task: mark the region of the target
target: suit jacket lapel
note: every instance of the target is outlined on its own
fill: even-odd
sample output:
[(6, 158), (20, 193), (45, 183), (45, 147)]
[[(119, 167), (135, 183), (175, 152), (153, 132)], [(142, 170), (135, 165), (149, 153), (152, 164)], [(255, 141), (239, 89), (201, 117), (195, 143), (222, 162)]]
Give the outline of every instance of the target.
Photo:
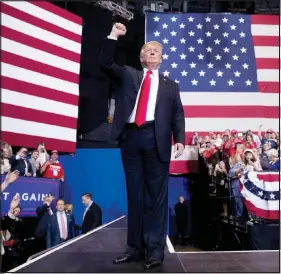
[(137, 71), (137, 86), (138, 88), (136, 92), (138, 93), (139, 89), (140, 89), (144, 73), (143, 71)]
[(156, 105), (157, 105), (160, 99), (161, 95), (164, 91), (165, 87), (165, 79), (163, 75), (161, 74), (159, 74), (159, 83), (158, 87), (157, 96)]

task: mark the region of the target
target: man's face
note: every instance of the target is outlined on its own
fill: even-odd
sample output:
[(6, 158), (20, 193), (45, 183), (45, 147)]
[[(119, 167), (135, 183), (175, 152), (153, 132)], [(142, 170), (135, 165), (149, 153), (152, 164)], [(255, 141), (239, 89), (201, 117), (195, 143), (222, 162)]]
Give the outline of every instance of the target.
[(17, 206), (14, 210), (14, 216), (17, 217), (20, 215), (21, 209), (18, 207)]
[(85, 196), (83, 196), (82, 199), (82, 203), (87, 207), (89, 205), (90, 201), (89, 197)]
[(58, 201), (56, 206), (58, 211), (63, 212), (65, 209), (65, 202), (61, 200)]
[(182, 203), (184, 202), (184, 199), (181, 195), (179, 198), (179, 202)]
[(35, 151), (32, 153), (32, 158), (35, 160), (37, 160), (39, 156), (39, 152)]
[(58, 154), (57, 153), (53, 153), (51, 156), (51, 158), (53, 161), (57, 161), (58, 157)]
[(162, 50), (159, 45), (152, 43), (150, 43), (145, 46), (144, 47), (141, 53), (141, 61), (146, 67), (150, 67), (150, 65), (154, 65), (152, 66), (157, 67), (160, 65), (162, 58)]
[(262, 149), (263, 147), (263, 151), (268, 151), (269, 149), (269, 145), (270, 144), (266, 143), (264, 145), (263, 143)]

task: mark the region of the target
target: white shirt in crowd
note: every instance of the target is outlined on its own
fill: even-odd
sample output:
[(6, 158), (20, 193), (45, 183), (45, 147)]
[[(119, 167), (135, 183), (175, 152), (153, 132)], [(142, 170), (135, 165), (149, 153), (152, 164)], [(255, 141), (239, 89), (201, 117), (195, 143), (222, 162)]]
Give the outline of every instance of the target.
[(63, 210), (63, 212), (59, 212), (58, 210), (57, 215), (58, 222), (60, 233), (60, 237), (63, 238), (62, 227), (61, 216), (62, 214), (66, 230), (66, 236), (68, 236), (68, 230), (67, 219), (66, 214)]

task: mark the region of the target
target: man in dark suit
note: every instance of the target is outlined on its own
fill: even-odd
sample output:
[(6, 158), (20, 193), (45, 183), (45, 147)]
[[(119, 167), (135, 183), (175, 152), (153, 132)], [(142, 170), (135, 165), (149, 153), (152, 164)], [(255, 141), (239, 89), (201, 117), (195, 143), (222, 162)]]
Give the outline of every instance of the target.
[(20, 176), (32, 176), (32, 167), (30, 163), (27, 158), (27, 154), (28, 152), (26, 148), (21, 148), (17, 154), (18, 155), (13, 155), (9, 160), (11, 167), (11, 171), (19, 170)]
[(85, 193), (82, 197), (82, 202), (86, 207), (85, 211), (83, 215), (82, 229), (82, 233), (84, 234), (97, 227), (101, 226), (102, 222), (102, 213), (101, 209), (92, 199), (92, 195), (89, 193)]
[(46, 241), (47, 248), (49, 248), (57, 245), (71, 239), (75, 237), (75, 225), (72, 214), (66, 213), (65, 210), (65, 204), (64, 200), (60, 199), (58, 199), (56, 204), (57, 212), (51, 216), (50, 216), (47, 230)]
[(54, 196), (52, 195), (48, 195), (50, 196), (45, 197), (43, 202), (43, 206), (37, 207), (36, 211), (38, 218), (38, 223), (34, 235), (36, 239), (37, 250), (35, 251), (40, 252), (46, 249), (46, 234), (50, 217), (51, 216), (56, 212), (56, 209), (53, 200), (54, 202)]
[(140, 55), (140, 60), (144, 69), (140, 71), (128, 66), (120, 66), (113, 62), (118, 38), (126, 34), (126, 28), (123, 24), (115, 23), (109, 36), (104, 41), (101, 56), (101, 67), (110, 79), (115, 81), (119, 86), (118, 94), (116, 94), (116, 107), (112, 127), (112, 139), (119, 139), (126, 180), (128, 204), (128, 228), (127, 241), (128, 249), (123, 256), (116, 259), (113, 263), (122, 263), (142, 259), (146, 254), (145, 270), (159, 266), (164, 259), (164, 250), (166, 245), (168, 200), (168, 178), (172, 144), (171, 135), (173, 133), (175, 157), (179, 157), (184, 151), (185, 135), (185, 124), (183, 108), (181, 103), (178, 85), (173, 81), (159, 74), (158, 69), (162, 59), (162, 45), (157, 42), (149, 42), (143, 46)]

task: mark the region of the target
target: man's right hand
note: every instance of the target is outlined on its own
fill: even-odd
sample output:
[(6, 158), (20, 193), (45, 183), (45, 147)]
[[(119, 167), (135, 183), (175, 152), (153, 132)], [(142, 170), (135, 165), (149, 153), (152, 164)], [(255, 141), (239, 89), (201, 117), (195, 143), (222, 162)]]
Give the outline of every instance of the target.
[(110, 36), (116, 38), (117, 40), (119, 36), (124, 36), (126, 34), (127, 30), (125, 26), (126, 25), (124, 25), (120, 23), (115, 23), (112, 28), (110, 35)]

